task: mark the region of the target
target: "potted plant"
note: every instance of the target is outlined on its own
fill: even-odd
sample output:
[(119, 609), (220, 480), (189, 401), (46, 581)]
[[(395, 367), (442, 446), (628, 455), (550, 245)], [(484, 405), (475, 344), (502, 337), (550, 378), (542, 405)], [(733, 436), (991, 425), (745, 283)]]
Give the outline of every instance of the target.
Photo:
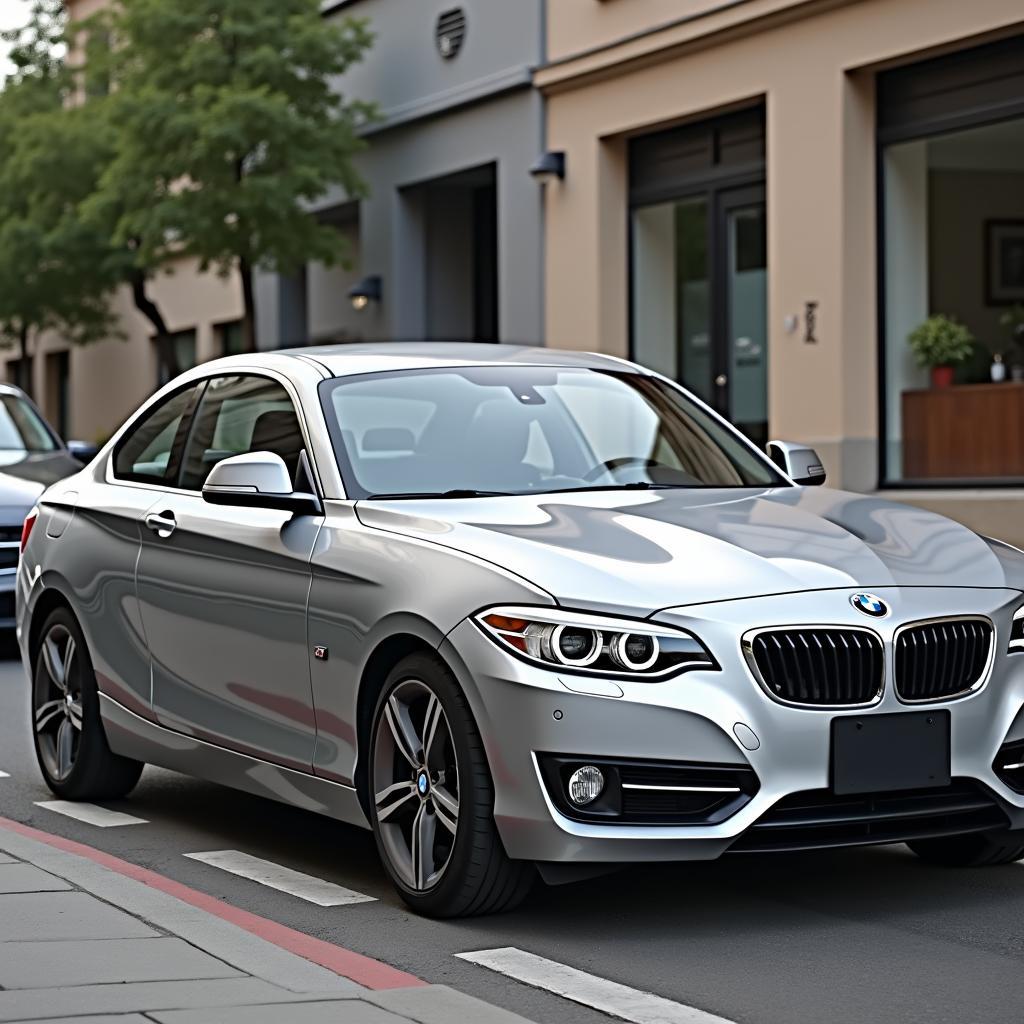
[(909, 334), (908, 341), (919, 366), (930, 368), (932, 386), (938, 388), (949, 387), (953, 384), (954, 367), (970, 358), (974, 343), (974, 339), (969, 329), (952, 318), (938, 313), (930, 317)]

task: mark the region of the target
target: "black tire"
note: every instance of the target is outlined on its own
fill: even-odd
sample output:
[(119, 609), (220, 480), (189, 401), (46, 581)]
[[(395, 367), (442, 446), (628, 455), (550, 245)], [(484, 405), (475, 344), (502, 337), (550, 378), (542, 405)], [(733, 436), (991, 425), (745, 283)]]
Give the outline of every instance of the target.
[(948, 867), (976, 867), (1006, 865), (1024, 859), (1024, 832), (1000, 831), (988, 833), (977, 833), (946, 837), (911, 841), (906, 845), (919, 857), (926, 862)]
[[(136, 786), (144, 767), (143, 763), (114, 754), (109, 747), (101, 719), (97, 683), (85, 639), (73, 614), (67, 608), (59, 608), (48, 617), (42, 629), (33, 673), (31, 698), (33, 739), (38, 762), (46, 784), (61, 799), (84, 801), (112, 800), (124, 797)], [(70, 768), (66, 757), (62, 762), (58, 737), (62, 727), (72, 731)], [(53, 672), (50, 668), (55, 651), (61, 655)], [(65, 657), (68, 643), (73, 643), (71, 658)], [(73, 711), (62, 707), (66, 702)]]
[[(480, 736), (467, 702), (446, 664), (438, 656), (419, 652), (402, 660), (389, 675), (379, 696), (369, 737), (367, 767), (367, 806), (382, 861), (401, 897), (414, 911), (427, 917), (448, 918), (500, 913), (514, 908), (528, 895), (537, 874), (532, 862), (511, 860), (506, 854), (493, 819), (494, 789)], [(398, 689), (418, 685), (437, 697), (449, 730), (445, 741), (456, 762), (443, 770), (457, 774), (457, 825), (446, 863), (432, 885), (419, 889), (410, 884), (393, 856), (395, 839), (386, 840), (379, 814), (390, 814), (383, 799), (380, 811), (375, 798), (377, 763), (395, 762), (398, 775), (409, 770), (401, 755), (386, 752), (389, 724), (384, 721), (386, 708)], [(428, 799), (413, 781), (411, 796), (399, 795), (399, 802), (409, 801), (409, 808), (416, 808), (421, 800), (426, 814)], [(425, 727), (420, 752), (429, 775), (431, 755), (422, 748), (428, 745)], [(393, 819), (387, 825), (389, 836), (397, 834)], [(440, 788), (441, 779), (430, 792)]]

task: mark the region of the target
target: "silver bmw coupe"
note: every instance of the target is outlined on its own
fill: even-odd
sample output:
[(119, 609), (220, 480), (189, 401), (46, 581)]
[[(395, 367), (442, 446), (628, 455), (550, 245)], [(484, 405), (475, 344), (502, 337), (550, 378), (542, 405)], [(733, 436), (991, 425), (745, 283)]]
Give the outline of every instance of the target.
[(925, 860), (951, 865), (1006, 864), (1024, 855), (1024, 553), (924, 510), (820, 487), (825, 473), (812, 450), (778, 441), (763, 453), (703, 404), (662, 376), (610, 356), (492, 345), (377, 344), (234, 356), (186, 373), (152, 398), (81, 472), (47, 489), (25, 522), (17, 591), (18, 637), (31, 684), (34, 741), (45, 783), (65, 800), (106, 800), (128, 795), (147, 761), (372, 828), (385, 867), (404, 900), (424, 915), (451, 916), (500, 911), (521, 901), (538, 873), (549, 883), (586, 877), (626, 862), (712, 859), (727, 854), (905, 842)]

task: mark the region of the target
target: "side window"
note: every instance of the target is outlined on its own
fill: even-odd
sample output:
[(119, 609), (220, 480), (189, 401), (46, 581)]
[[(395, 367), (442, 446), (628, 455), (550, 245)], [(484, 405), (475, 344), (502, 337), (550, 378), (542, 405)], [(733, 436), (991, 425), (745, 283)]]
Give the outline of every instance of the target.
[[(181, 484), (185, 489), (200, 490), (212, 468), (225, 458), (254, 451), (268, 451), (276, 453), (285, 461), (294, 484), (299, 474), (300, 456), (305, 447), (298, 419), (291, 398), (281, 384), (266, 378), (253, 376), (216, 377), (210, 381), (197, 410), (185, 455)], [(302, 482), (302, 490), (311, 489), (307, 482)]]
[(117, 479), (173, 485), (173, 476), (176, 471), (175, 444), (189, 410), (201, 385), (194, 385), (175, 394), (147, 413), (132, 426), (117, 446), (114, 457), (114, 474)]

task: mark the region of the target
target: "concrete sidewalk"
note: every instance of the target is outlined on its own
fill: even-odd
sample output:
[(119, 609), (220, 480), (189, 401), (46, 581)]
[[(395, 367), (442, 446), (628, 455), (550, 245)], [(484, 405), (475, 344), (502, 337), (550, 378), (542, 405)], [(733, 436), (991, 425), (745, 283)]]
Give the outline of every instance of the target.
[[(380, 979), (377, 988), (365, 987), (202, 908), (119, 871), (113, 857), (111, 867), (33, 838), (21, 832), (0, 826), (0, 1022), (48, 1022), (52, 1024), (270, 1024), (449, 1024), (454, 1020), (480, 1024), (529, 1024), (524, 1019), (443, 986), (434, 986), (333, 946), (341, 961), (350, 956), (366, 977)], [(268, 922), (270, 935), (286, 931)]]

